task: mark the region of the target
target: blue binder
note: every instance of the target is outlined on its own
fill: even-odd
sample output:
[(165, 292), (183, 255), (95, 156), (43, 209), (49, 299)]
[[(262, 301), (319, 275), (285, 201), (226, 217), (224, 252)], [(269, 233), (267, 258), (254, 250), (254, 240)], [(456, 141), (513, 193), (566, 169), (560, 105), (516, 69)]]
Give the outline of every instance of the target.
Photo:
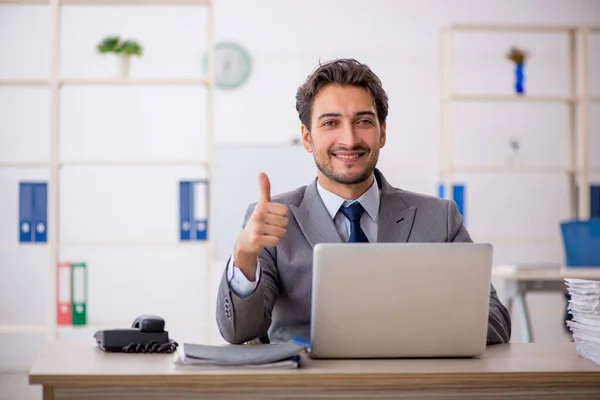
[(208, 180), (199, 180), (194, 182), (193, 210), (194, 221), (195, 221), (193, 233), (195, 240), (206, 240), (208, 236), (208, 206), (209, 202), (208, 189)]
[(33, 193), (33, 216), (34, 236), (34, 241), (39, 242), (47, 242), (47, 184), (43, 183), (34, 184)]
[(442, 182), (441, 184), (438, 184), (438, 197), (440, 198), (444, 198), (445, 196), (445, 186)]
[(464, 217), (462, 218), (466, 218), (465, 213), (465, 186), (463, 185), (453, 185), (453, 198), (457, 205), (459, 213)]
[[(463, 217), (466, 221), (465, 193), (466, 189), (465, 190), (465, 185), (452, 185), (452, 199), (456, 202), (457, 206), (459, 212)], [(438, 184), (438, 197), (443, 198), (445, 197), (445, 184)]]
[(197, 180), (193, 181), (180, 181), (180, 241), (203, 240), (207, 240), (208, 236), (208, 204), (209, 200), (208, 189), (208, 180)]
[(19, 242), (23, 243), (34, 242), (47, 242), (47, 183), (41, 183), (21, 182), (19, 189)]
[(24, 243), (33, 241), (33, 196), (34, 184), (30, 183), (20, 183), (19, 188), (19, 242)]
[(191, 207), (193, 203), (193, 198), (192, 200), (193, 193), (192, 186), (192, 182), (188, 181), (181, 181), (180, 184), (180, 240), (183, 241), (188, 241), (192, 239), (192, 213), (193, 211)]

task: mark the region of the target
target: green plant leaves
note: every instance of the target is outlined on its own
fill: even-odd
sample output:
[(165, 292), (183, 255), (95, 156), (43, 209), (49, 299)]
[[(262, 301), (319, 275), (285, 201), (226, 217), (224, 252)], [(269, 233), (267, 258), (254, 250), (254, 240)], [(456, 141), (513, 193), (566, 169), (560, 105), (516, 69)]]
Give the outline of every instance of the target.
[(110, 52), (114, 52), (117, 47), (118, 47), (120, 39), (119, 37), (110, 36), (103, 39), (97, 46), (97, 50), (102, 54)]
[(142, 56), (143, 52), (142, 46), (138, 43), (132, 40), (127, 40), (120, 43), (115, 52), (119, 54), (126, 55), (131, 55)]
[(96, 46), (99, 53), (104, 54), (112, 52), (113, 53), (124, 56), (131, 56), (133, 55), (141, 57), (143, 54), (143, 47), (137, 42), (133, 40), (121, 40), (121, 38), (117, 36), (110, 36), (105, 38)]

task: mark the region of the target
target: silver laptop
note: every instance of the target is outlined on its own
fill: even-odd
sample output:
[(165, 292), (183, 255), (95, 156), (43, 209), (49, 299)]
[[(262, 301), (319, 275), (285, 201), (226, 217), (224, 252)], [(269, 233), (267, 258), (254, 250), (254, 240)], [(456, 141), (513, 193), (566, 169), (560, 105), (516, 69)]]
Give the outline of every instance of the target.
[(315, 358), (411, 358), (434, 357), (471, 357), (483, 354), (486, 346), (493, 250), (491, 244), (455, 243), (347, 243), (343, 244), (318, 244), (314, 250), (311, 337), (311, 356)]

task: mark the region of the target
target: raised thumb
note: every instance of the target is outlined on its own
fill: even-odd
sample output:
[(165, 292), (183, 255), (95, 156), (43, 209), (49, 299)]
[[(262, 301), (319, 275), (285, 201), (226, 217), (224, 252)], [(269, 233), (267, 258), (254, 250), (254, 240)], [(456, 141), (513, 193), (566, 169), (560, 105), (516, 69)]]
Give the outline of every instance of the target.
[(260, 201), (263, 202), (270, 202), (271, 200), (270, 192), (271, 192), (270, 186), (270, 182), (268, 177), (265, 173), (261, 172), (258, 177), (260, 189)]

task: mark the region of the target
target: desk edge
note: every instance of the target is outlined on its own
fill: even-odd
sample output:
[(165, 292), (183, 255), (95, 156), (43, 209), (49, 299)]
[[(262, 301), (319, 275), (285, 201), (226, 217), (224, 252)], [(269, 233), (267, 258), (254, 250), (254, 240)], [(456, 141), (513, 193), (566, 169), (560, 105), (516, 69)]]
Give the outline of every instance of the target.
[(600, 390), (600, 371), (538, 372), (499, 372), (455, 373), (367, 373), (359, 371), (348, 373), (320, 373), (316, 371), (297, 372), (271, 371), (263, 374), (249, 373), (234, 374), (230, 373), (220, 374), (211, 372), (204, 374), (158, 375), (108, 375), (76, 376), (29, 374), (29, 385), (40, 384), (45, 386), (68, 387), (138, 387), (183, 386), (231, 387), (230, 384), (269, 387), (292, 387), (306, 385), (317, 387), (361, 386), (366, 385), (389, 386), (440, 385), (467, 383), (471, 385), (509, 384), (513, 385), (552, 384), (597, 384)]

